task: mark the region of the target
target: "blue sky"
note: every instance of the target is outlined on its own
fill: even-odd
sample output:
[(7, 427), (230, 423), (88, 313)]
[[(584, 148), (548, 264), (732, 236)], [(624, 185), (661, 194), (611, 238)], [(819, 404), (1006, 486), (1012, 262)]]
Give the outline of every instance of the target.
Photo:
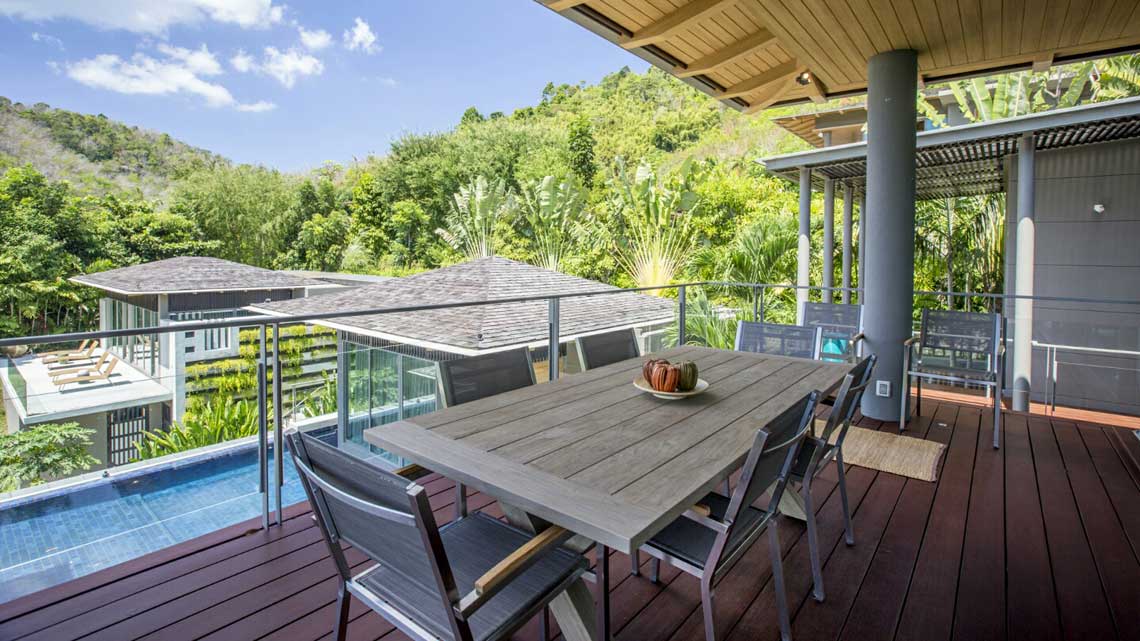
[(529, 0), (390, 0), (346, 2), (247, 0), (0, 0), (0, 95), (27, 104), (38, 102), (85, 113), (101, 113), (120, 121), (160, 131), (241, 162), (259, 163), (287, 170), (307, 169), (328, 161), (343, 162), (386, 151), (391, 140), (405, 132), (439, 131), (452, 127), (469, 105), (483, 112), (507, 111), (536, 102), (546, 82), (593, 82), (625, 65), (644, 71), (646, 63)]

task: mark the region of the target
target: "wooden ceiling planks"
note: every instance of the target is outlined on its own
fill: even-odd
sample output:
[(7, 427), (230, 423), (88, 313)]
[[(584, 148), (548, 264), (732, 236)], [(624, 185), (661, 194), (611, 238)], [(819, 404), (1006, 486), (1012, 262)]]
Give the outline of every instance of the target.
[[(589, 19), (599, 25), (598, 32), (628, 48), (665, 63), (675, 76), (697, 80), (696, 86), (743, 110), (756, 111), (752, 103), (781, 104), (805, 98), (818, 99), (866, 91), (866, 61), (876, 53), (908, 47), (918, 51), (920, 76), (928, 82), (1013, 68), (1045, 67), (1053, 61), (1140, 48), (1140, 0), (584, 0), (538, 0), (556, 11), (581, 13), (575, 20)], [(788, 69), (805, 67), (818, 82), (808, 86), (786, 82)]]

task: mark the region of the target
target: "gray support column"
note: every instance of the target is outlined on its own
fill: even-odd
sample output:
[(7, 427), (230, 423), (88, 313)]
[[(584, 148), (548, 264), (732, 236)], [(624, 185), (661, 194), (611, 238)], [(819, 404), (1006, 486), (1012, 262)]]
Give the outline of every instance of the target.
[(800, 170), (799, 214), (797, 261), (797, 283), (798, 288), (796, 292), (797, 309), (796, 314), (797, 324), (802, 323), (803, 310), (804, 304), (808, 299), (808, 291), (805, 287), (809, 284), (810, 270), (810, 218), (811, 196), (811, 170), (803, 166)]
[[(864, 316), (867, 348), (879, 358), (869, 389), (862, 402), (863, 414), (876, 420), (897, 421), (901, 413), (902, 386), (903, 344), (912, 334), (915, 199), (917, 56), (914, 50), (897, 50), (874, 55), (868, 64), (867, 205), (875, 217), (874, 231), (867, 234), (865, 263), (867, 271)], [(879, 396), (879, 382), (889, 383), (889, 395)]]
[(1015, 270), (1015, 293), (1018, 297), (1014, 303), (1014, 325), (1012, 410), (1017, 411), (1028, 411), (1030, 401), (1032, 362), (1033, 301), (1022, 296), (1032, 296), (1034, 292), (1035, 234), (1034, 210), (1035, 168), (1035, 141), (1032, 132), (1021, 136), (1017, 161), (1017, 212)]
[[(866, 284), (865, 269), (866, 243), (866, 237), (868, 229), (868, 216), (866, 206), (865, 191), (860, 193), (858, 199), (859, 224), (858, 228), (859, 240), (858, 273), (857, 285), (862, 289)], [(865, 297), (865, 293), (860, 293), (859, 303), (863, 305)]]
[(824, 184), (824, 219), (822, 284), (824, 288), (822, 292), (822, 300), (826, 303), (833, 303), (833, 292), (830, 288), (834, 286), (834, 219), (835, 187), (833, 178), (826, 178)]
[(853, 240), (852, 236), (853, 222), (853, 189), (850, 182), (844, 183), (843, 208), (842, 253), (842, 287), (846, 289), (842, 293), (842, 302), (849, 305), (851, 301), (851, 294), (849, 290), (851, 286), (852, 248)]

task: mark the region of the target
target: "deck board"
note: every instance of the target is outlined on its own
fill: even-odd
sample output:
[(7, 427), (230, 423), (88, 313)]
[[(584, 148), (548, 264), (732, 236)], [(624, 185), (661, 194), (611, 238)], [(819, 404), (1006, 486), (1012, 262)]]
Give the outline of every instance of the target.
[[(844, 545), (835, 468), (827, 468), (815, 484), (827, 600), (818, 604), (812, 597), (805, 531), (801, 524), (782, 518), (779, 527), (796, 639), (1139, 639), (1140, 586), (1138, 550), (1140, 490), (1134, 470), (1135, 437), (1122, 428), (1036, 415), (1006, 414), (1002, 451), (991, 450), (985, 408), (938, 398), (924, 405), (924, 416), (912, 423), (907, 435), (950, 443), (937, 483), (925, 483), (852, 466), (848, 475), (857, 545)], [(240, 524), (0, 606), (0, 639), (262, 639), (308, 641), (330, 639), (336, 589), (332, 563), (304, 504), (288, 509), (283, 527), (249, 533), (256, 523)], [(648, 582), (646, 556), (641, 577), (628, 576), (629, 558), (616, 553), (611, 559), (614, 630), (619, 641), (697, 641), (703, 637), (698, 584), (693, 578), (666, 567), (660, 586)], [(753, 546), (717, 589), (717, 625), (723, 639), (742, 641), (778, 638), (767, 544)], [(407, 638), (356, 601), (350, 611), (349, 639), (399, 641)], [(437, 519), (452, 517), (454, 494), (451, 482), (436, 475), (423, 478)], [(471, 492), (468, 506), (498, 517), (502, 513), (489, 496)], [(514, 635), (518, 641), (536, 639), (537, 621)], [(863, 426), (891, 430), (893, 425), (864, 420)], [(354, 550), (349, 559), (364, 561)]]

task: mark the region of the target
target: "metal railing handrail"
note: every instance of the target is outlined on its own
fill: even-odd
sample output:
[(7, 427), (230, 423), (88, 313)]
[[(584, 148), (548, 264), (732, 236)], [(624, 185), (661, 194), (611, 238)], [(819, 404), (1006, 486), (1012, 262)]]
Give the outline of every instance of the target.
[[(729, 281), (692, 281), (663, 285), (519, 296), (473, 301), (457, 301), (408, 306), (357, 309), (305, 314), (260, 314), (217, 320), (182, 322), (143, 328), (131, 328), (0, 338), (0, 347), (4, 347), (80, 341), (85, 340), (227, 328), (290, 324), (385, 314), (408, 313), (445, 309), (614, 295), (673, 289), (682, 290), (691, 287), (736, 287), (756, 289), (800, 289), (863, 293), (861, 286), (852, 288), (772, 283), (753, 283)], [(925, 295), (1006, 299), (1026, 298), (1037, 301), (1130, 305), (1140, 305), (1140, 301), (1127, 301), (1078, 297), (1032, 296), (975, 292), (918, 291), (914, 295)], [(257, 304), (246, 307), (257, 309)]]

